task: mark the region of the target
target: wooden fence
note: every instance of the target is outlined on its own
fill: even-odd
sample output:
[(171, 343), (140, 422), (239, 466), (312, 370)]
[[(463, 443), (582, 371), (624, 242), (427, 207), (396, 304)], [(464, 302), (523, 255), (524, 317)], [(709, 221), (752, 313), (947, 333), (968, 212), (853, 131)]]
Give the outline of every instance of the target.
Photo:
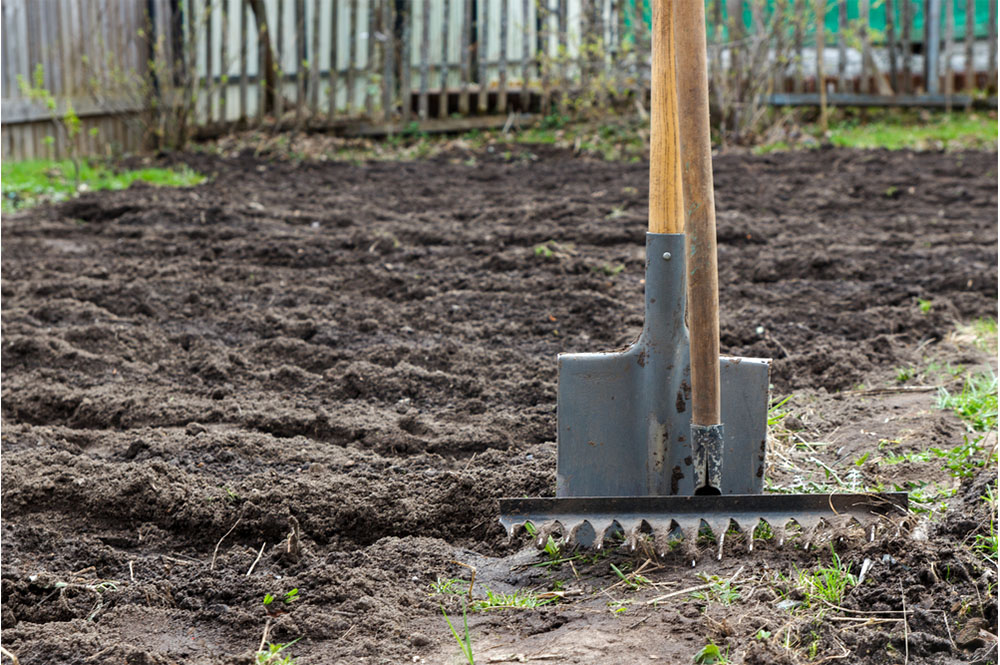
[[(133, 151), (178, 134), (216, 133), (234, 126), (325, 128), (347, 133), (369, 133), (439, 127), (471, 127), (505, 122), (511, 113), (570, 113), (646, 99), (649, 74), (649, 0), (4, 0), (3, 5), (3, 157), (19, 159), (66, 153), (66, 137), (53, 130), (69, 103), (81, 118), (82, 131), (75, 141), (85, 153)], [(777, 104), (972, 105), (972, 89), (996, 91), (996, 0), (706, 0), (714, 108), (742, 108), (762, 100)], [(40, 64), (45, 86), (59, 102), (55, 111), (26, 97), (17, 79), (30, 80)]]

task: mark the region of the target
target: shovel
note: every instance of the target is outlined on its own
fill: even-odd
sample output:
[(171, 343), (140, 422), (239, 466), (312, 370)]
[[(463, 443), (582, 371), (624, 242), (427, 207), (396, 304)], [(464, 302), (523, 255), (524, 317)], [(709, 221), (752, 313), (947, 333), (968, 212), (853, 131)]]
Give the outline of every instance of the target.
[(706, 526), (715, 536), (720, 558), (725, 534), (733, 522), (748, 533), (750, 550), (759, 523), (765, 522), (780, 543), (792, 521), (802, 529), (809, 544), (822, 523), (838, 528), (854, 523), (870, 528), (888, 516), (906, 513), (907, 493), (795, 495), (763, 494), (766, 463), (770, 359), (720, 357), (715, 226), (708, 103), (704, 9), (701, 2), (653, 1), (649, 224), (646, 239), (645, 318), (640, 338), (622, 352), (560, 354), (557, 399), (557, 497), (500, 499), (501, 522), (512, 537), (517, 529), (531, 522), (540, 548), (556, 532), (575, 544), (600, 548), (607, 537), (618, 533), (633, 550), (642, 538), (654, 542), (656, 553), (663, 555), (681, 538), (694, 559), (696, 536)]

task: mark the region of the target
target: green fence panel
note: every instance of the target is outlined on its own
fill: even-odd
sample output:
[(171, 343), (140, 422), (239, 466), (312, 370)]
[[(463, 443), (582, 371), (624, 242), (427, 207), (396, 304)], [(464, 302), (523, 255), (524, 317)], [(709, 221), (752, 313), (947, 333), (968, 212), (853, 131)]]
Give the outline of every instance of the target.
[[(988, 0), (943, 0), (953, 2), (954, 10), (954, 33), (957, 41), (965, 40), (966, 2), (975, 1), (974, 37), (984, 39), (988, 37), (989, 4)], [(869, 31), (875, 44), (884, 44), (886, 22), (885, 0), (875, 0), (871, 3)], [(836, 43), (840, 28), (836, 0), (827, 0), (824, 18), (828, 45)], [(912, 33), (914, 43), (922, 43), (925, 25), (925, 3), (911, 1)], [(647, 27), (651, 25), (651, 0), (627, 0), (625, 20), (626, 29), (631, 31), (640, 2)], [(714, 2), (722, 2), (723, 38), (728, 40), (728, 8), (725, 0), (706, 0), (706, 13), (711, 33)], [(848, 21), (853, 24), (860, 16), (859, 0), (848, 0)], [(893, 7), (897, 35), (901, 33), (901, 4), (908, 0), (898, 0)], [(752, 24), (752, 15), (749, 3), (744, 1), (742, 5), (743, 24), (749, 28)], [(806, 0), (810, 7), (808, 11), (809, 23), (806, 34), (807, 38), (815, 33), (815, 24), (811, 4), (813, 0)], [(774, 11), (775, 0), (767, 0), (767, 12), (769, 17)], [(945, 11), (942, 6), (941, 23), (943, 33)]]

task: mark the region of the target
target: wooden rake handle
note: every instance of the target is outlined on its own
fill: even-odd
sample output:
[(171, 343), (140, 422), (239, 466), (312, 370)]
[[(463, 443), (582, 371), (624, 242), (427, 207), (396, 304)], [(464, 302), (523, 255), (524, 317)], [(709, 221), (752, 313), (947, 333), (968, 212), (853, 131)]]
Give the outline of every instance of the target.
[(702, 0), (674, 0), (674, 12), (677, 58), (681, 157), (683, 168), (684, 227), (687, 235), (688, 313), (690, 336), (692, 399), (692, 423), (698, 425), (716, 425), (721, 423), (720, 404), (720, 364), (718, 279), (713, 175), (712, 171), (705, 12)]

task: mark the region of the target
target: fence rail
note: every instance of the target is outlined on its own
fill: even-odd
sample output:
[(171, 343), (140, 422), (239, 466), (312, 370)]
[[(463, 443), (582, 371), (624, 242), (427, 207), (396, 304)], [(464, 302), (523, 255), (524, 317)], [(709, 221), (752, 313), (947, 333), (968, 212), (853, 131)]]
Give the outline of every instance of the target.
[[(5, 0), (3, 7), (3, 156), (16, 159), (65, 154), (67, 138), (53, 134), (53, 125), (71, 104), (84, 129), (75, 140), (83, 152), (129, 151), (199, 132), (220, 131), (233, 125), (331, 128), (349, 133), (434, 127), (502, 122), (509, 113), (571, 113), (646, 99), (649, 74), (649, 0)], [(706, 0), (713, 102), (723, 127), (735, 132), (758, 116), (762, 103), (797, 104), (971, 106), (984, 91), (996, 92), (997, 0)], [(44, 84), (58, 101), (54, 110), (25, 97), (18, 80), (30, 80), (40, 65)]]

